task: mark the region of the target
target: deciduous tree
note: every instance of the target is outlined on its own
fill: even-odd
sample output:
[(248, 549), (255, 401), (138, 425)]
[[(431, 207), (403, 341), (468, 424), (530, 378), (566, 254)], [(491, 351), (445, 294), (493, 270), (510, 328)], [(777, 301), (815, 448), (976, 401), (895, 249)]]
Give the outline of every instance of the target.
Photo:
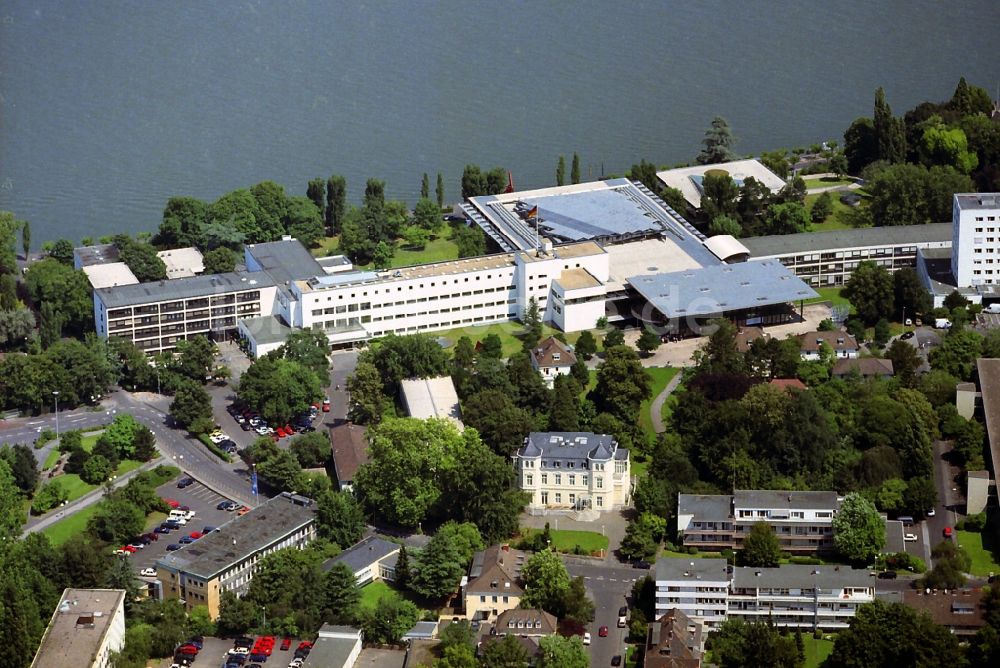
[(778, 565), (782, 555), (778, 539), (770, 525), (765, 522), (757, 522), (751, 528), (744, 540), (743, 550), (740, 555), (741, 562), (745, 565), (759, 567), (773, 567)]
[(848, 493), (833, 520), (834, 536), (834, 544), (838, 552), (848, 560), (856, 562), (870, 562), (885, 544), (885, 526), (874, 505), (869, 500), (857, 493)]

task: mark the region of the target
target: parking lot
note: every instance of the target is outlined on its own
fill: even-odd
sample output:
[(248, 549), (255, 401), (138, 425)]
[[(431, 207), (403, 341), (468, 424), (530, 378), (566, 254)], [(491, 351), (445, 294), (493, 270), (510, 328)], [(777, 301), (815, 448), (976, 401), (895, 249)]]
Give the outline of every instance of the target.
[[(218, 668), (223, 665), (223, 660), (227, 655), (228, 651), (233, 648), (233, 640), (206, 636), (203, 640), (203, 646), (194, 661), (190, 664), (191, 668)], [(301, 639), (294, 638), (289, 650), (280, 650), (281, 637), (277, 637), (275, 646), (271, 655), (265, 665), (271, 668), (284, 668), (293, 659), (295, 650)], [(168, 659), (163, 662), (162, 666), (170, 666), (172, 661)]]
[(177, 481), (173, 481), (157, 488), (158, 495), (162, 498), (174, 499), (181, 505), (186, 505), (197, 514), (183, 527), (177, 531), (159, 535), (159, 539), (133, 554), (129, 558), (136, 572), (148, 567), (154, 567), (156, 560), (167, 553), (166, 546), (172, 543), (179, 543), (179, 539), (195, 531), (200, 531), (206, 526), (218, 527), (236, 517), (236, 513), (218, 509), (217, 505), (224, 500), (229, 500), (197, 482), (183, 489), (177, 488)]

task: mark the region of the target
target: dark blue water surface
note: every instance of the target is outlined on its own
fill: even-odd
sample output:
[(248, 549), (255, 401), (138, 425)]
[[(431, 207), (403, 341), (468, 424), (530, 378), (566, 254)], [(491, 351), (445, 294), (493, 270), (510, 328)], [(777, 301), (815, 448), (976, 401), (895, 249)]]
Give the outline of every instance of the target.
[(309, 177), (345, 174), (354, 200), (370, 175), (387, 180), (387, 195), (415, 202), (423, 172), (443, 172), (449, 200), (456, 198), (464, 164), (510, 167), (518, 189), (552, 184), (558, 155), (580, 152), (584, 177), (623, 171), (642, 157), (667, 165), (691, 160), (713, 115), (729, 119), (744, 153), (840, 138), (851, 119), (871, 113), (874, 89), (882, 84), (898, 114), (924, 99), (948, 99), (961, 75), (994, 93), (1000, 77), (1000, 51), (996, 44), (1000, 2), (838, 0), (834, 2), (541, 2), (407, 1), (350, 3), (290, 2), (63, 2), (0, 1), (0, 207), (31, 221), (35, 240), (156, 229), (166, 198), (183, 193), (210, 200), (227, 191), (269, 178), (302, 195)]

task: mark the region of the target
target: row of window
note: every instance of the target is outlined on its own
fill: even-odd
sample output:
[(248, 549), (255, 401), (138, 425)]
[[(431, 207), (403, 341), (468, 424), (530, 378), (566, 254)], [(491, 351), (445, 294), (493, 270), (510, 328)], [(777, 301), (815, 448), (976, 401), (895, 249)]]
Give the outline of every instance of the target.
[[(543, 491), (540, 496), (541, 496), (541, 505), (549, 505), (549, 492)], [(574, 493), (568, 493), (568, 504), (575, 506), (577, 502), (577, 495)], [(562, 504), (562, 493), (558, 492), (554, 492), (554, 504), (558, 505)], [(603, 496), (595, 496), (595, 507), (599, 508), (603, 508)], [(581, 496), (581, 501), (585, 500)]]
[(445, 313), (484, 309), (494, 307), (498, 307), (516, 303), (515, 299), (510, 299), (487, 303), (452, 307), (411, 313), (400, 313), (383, 316), (377, 316), (371, 319), (376, 322), (385, 320), (400, 319)]
[[(577, 483), (577, 476), (570, 473), (567, 477), (567, 484), (574, 487)], [(534, 478), (532, 474), (525, 474), (525, 485), (529, 487), (533, 485)], [(589, 476), (585, 474), (580, 476), (580, 486), (589, 486)], [(603, 477), (597, 476), (595, 480), (596, 489), (603, 489)], [(553, 484), (558, 485), (562, 485), (562, 474), (554, 474), (554, 479)], [(548, 474), (543, 473), (541, 476), (541, 485), (548, 485)]]
[(516, 317), (516, 313), (509, 313), (505, 315), (479, 316), (458, 320), (448, 321), (444, 321), (430, 325), (426, 324), (408, 327), (404, 330), (399, 328), (375, 331), (371, 331), (371, 336), (376, 337), (391, 333), (400, 334), (404, 332), (409, 333), (427, 330), (437, 330), (477, 323), (509, 320)]

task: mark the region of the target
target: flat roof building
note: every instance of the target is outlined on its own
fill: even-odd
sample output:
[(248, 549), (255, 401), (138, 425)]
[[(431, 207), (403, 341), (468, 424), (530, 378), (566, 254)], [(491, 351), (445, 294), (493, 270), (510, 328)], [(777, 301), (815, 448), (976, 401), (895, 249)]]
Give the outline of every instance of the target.
[(700, 240), (703, 236), (682, 217), (639, 182), (622, 178), (495, 195), (473, 197), (461, 206), (466, 215), (504, 251), (529, 250), (556, 243), (589, 240), (611, 243), (620, 243), (627, 240), (671, 234), (683, 238), (689, 237)]
[(301, 668), (352, 668), (356, 663), (362, 651), (362, 635), (361, 630), (353, 627), (324, 624), (319, 629), (318, 635), (309, 654), (303, 662)]
[(707, 550), (740, 549), (746, 536), (757, 522), (765, 522), (773, 528), (782, 550), (802, 554), (832, 549), (833, 530), (831, 521), (839, 508), (840, 498), (835, 491), (736, 490), (735, 495), (712, 495), (678, 494), (678, 528), (685, 546)]
[(701, 209), (704, 176), (710, 171), (722, 172), (730, 176), (737, 186), (742, 186), (745, 181), (752, 177), (773, 193), (778, 193), (787, 183), (756, 159), (745, 159), (725, 163), (689, 166), (657, 172), (657, 178), (667, 186), (679, 190), (688, 204), (694, 209)]
[(189, 611), (200, 604), (206, 606), (212, 619), (218, 618), (221, 593), (228, 590), (240, 596), (245, 594), (262, 558), (280, 549), (304, 547), (316, 537), (315, 510), (310, 499), (286, 493), (267, 500), (242, 516), (238, 516), (194, 542), (164, 556), (156, 561), (157, 577), (161, 583), (164, 597), (180, 599)]
[(403, 379), (400, 384), (403, 402), (408, 414), (412, 417), (420, 419), (439, 418), (451, 421), (460, 429), (465, 429), (461, 419), (461, 410), (454, 384), (450, 376), (441, 376), (434, 378)]
[(121, 651), (124, 646), (125, 627), (124, 612), (125, 591), (113, 589), (84, 589), (66, 588), (63, 593), (32, 661), (31, 668), (63, 668), (70, 665), (76, 668), (111, 668), (113, 654)]
[(118, 248), (113, 244), (99, 244), (74, 248), (73, 252), (74, 258), (74, 268), (79, 269), (89, 266), (119, 262), (120, 252)]
[(156, 254), (165, 264), (168, 279), (190, 277), (204, 272), (203, 254), (195, 247), (186, 247), (161, 251)]
[(91, 285), (95, 289), (138, 284), (140, 282), (125, 262), (107, 262), (103, 263), (86, 265), (81, 268)]

